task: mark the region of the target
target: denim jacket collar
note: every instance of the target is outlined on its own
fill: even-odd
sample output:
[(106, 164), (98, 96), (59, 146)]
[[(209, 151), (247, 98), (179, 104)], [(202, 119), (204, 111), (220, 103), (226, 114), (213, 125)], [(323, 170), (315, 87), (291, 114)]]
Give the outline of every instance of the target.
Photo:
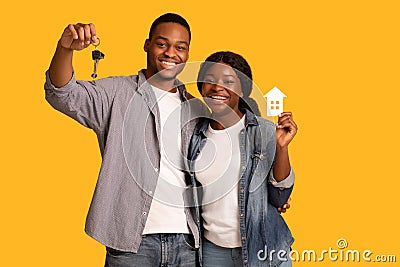
[[(256, 126), (259, 124), (256, 117), (253, 113), (246, 109), (242, 109), (244, 110), (240, 110), (245, 114), (245, 126), (246, 128), (249, 126)], [(202, 121), (201, 125), (196, 128), (195, 133), (195, 134), (200, 135), (200, 133), (203, 137), (207, 136), (205, 134), (207, 130), (209, 125), (211, 122), (212, 118), (208, 117)]]

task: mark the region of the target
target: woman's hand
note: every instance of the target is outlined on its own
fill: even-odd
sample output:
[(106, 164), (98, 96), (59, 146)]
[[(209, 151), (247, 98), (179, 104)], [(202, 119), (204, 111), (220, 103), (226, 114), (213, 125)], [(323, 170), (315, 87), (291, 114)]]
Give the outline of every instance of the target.
[(276, 143), (278, 148), (286, 148), (288, 145), (293, 139), (296, 134), (298, 129), (296, 124), (293, 119), (292, 114), (291, 112), (284, 112), (279, 115), (278, 122), (276, 128)]

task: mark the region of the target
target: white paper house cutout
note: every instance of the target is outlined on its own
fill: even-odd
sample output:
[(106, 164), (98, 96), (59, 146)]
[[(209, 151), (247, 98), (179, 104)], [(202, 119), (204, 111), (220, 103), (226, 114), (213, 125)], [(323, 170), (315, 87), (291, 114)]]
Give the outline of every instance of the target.
[(267, 116), (277, 116), (281, 113), (283, 112), (283, 98), (287, 96), (280, 91), (277, 87), (273, 87), (268, 93), (263, 96), (267, 98)]

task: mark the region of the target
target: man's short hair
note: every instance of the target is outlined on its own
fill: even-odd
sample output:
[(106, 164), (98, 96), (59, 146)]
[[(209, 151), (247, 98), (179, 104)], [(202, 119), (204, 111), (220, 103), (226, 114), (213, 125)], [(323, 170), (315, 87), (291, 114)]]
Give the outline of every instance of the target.
[(191, 34), (190, 27), (186, 20), (181, 16), (177, 14), (171, 13), (166, 13), (157, 18), (152, 24), (150, 28), (149, 35), (149, 40), (151, 40), (154, 31), (157, 25), (158, 25), (161, 23), (169, 23), (167, 22), (177, 23), (181, 25), (186, 28), (189, 34), (189, 43), (191, 39)]

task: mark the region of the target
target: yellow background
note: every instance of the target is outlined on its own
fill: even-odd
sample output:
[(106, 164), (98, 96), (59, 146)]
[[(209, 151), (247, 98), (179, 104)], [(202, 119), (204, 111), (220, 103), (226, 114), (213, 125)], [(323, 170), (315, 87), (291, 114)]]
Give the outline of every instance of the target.
[[(183, 15), (191, 25), (193, 36), (190, 52), (190, 61), (204, 60), (210, 53), (219, 50), (231, 50), (241, 54), (248, 60), (253, 69), (255, 82), (265, 92), (277, 85), (288, 97), (285, 101), (285, 109), (293, 112), (300, 131), (291, 145), (291, 159), (297, 175), (291, 209), (284, 215), (296, 239), (293, 248), (299, 251), (306, 249), (322, 250), (336, 247), (337, 238), (345, 238), (349, 244), (348, 249), (370, 250), (377, 254), (396, 254), (397, 263), (332, 263), (326, 259), (323, 263), (298, 263), (294, 266), (396, 266), (400, 259), (399, 200), (399, 122), (400, 5), (398, 1), (319, 1), (315, 0), (255, 1), (109, 1), (39, 1), (8, 1), (1, 4), (0, 19), (1, 117), (0, 256), (0, 266), (104, 266), (104, 247), (83, 233), (84, 222), (94, 189), (101, 160), (96, 138), (94, 133), (52, 109), (44, 100), (44, 73), (49, 64), (59, 37), (68, 23), (94, 22), (102, 41), (100, 48), (107, 56), (99, 65), (99, 76), (133, 74), (145, 66), (145, 54), (142, 48), (151, 23), (160, 14), (171, 11)], [(74, 63), (78, 79), (89, 79), (93, 68), (89, 50), (76, 53)]]

